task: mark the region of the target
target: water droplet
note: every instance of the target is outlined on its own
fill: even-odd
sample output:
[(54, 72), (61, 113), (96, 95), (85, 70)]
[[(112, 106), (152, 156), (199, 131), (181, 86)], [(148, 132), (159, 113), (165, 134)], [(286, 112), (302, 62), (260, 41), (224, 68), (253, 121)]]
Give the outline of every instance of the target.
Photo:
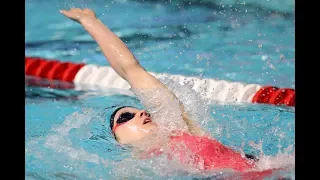
[(268, 58), (268, 56), (266, 55), (262, 55), (261, 58), (263, 61), (267, 60)]
[(274, 65), (270, 63), (269, 66), (270, 68), (275, 70), (275, 69)]

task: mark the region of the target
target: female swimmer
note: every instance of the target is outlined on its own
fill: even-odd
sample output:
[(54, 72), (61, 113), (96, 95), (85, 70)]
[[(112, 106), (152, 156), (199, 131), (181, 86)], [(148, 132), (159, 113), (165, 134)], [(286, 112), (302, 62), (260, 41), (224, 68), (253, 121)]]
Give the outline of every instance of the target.
[[(116, 73), (129, 83), (132, 89), (155, 90), (161, 90), (161, 98), (155, 98), (154, 102), (149, 100), (153, 98), (152, 93), (144, 97), (136, 91), (144, 106), (151, 106), (147, 103), (154, 103), (151, 105), (160, 109), (172, 102), (177, 101), (180, 112), (179, 116), (168, 116), (167, 119), (171, 118), (171, 122), (179, 121), (179, 123), (184, 123), (186, 129), (176, 129), (171, 132), (168, 132), (167, 136), (159, 135), (157, 137), (168, 137), (162, 141), (156, 140), (156, 134), (160, 133), (159, 126), (153, 118), (152, 114), (144, 110), (129, 106), (123, 106), (115, 108), (112, 114), (108, 119), (110, 122), (110, 128), (115, 138), (119, 143), (133, 146), (143, 150), (142, 157), (146, 157), (165, 153), (172, 159), (176, 158), (181, 162), (202, 170), (225, 169), (230, 169), (241, 172), (246, 171), (255, 167), (256, 158), (249, 155), (242, 154), (222, 144), (208, 135), (198, 126), (190, 118), (184, 109), (183, 105), (171, 91), (161, 82), (156, 78), (147, 72), (139, 63), (134, 56), (122, 41), (107, 27), (98, 19), (93, 11), (89, 9), (83, 9), (73, 8), (69, 10), (61, 10), (60, 12), (67, 17), (79, 23), (90, 34), (100, 47), (107, 60)], [(150, 144), (145, 145), (148, 139)], [(166, 148), (170, 150), (165, 151)]]

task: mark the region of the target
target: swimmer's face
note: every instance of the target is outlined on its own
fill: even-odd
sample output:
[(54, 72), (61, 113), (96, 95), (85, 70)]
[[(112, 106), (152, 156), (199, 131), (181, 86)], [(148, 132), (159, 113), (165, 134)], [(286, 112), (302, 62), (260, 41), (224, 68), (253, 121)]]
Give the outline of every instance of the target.
[(141, 110), (131, 107), (125, 107), (120, 109), (119, 109), (114, 116), (113, 121), (114, 123), (112, 128), (118, 142), (124, 144), (129, 144), (139, 140), (149, 135), (153, 129), (157, 127), (157, 124), (154, 122), (152, 120), (149, 113), (148, 114), (145, 110)]

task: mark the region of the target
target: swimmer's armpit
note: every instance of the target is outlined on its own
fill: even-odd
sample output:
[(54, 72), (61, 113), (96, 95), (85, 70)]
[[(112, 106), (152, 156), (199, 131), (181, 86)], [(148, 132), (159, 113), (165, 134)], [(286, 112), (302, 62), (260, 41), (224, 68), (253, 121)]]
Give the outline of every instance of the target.
[(259, 159), (253, 155), (247, 154), (245, 154), (246, 158), (247, 158), (256, 162), (260, 160)]
[(194, 120), (190, 119), (188, 114), (185, 110), (183, 105), (180, 101), (180, 108), (182, 112), (182, 115), (183, 119), (187, 125), (191, 134), (198, 136), (205, 136), (210, 137), (210, 135), (197, 125)]

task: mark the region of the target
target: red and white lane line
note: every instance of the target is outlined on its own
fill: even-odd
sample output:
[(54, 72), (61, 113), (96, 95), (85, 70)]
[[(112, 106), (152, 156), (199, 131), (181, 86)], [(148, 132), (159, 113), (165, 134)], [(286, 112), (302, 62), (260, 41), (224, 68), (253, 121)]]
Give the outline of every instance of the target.
[[(109, 66), (99, 66), (91, 64), (87, 64), (66, 62), (62, 62), (58, 60), (51, 60), (35, 57), (25, 57), (25, 76), (32, 76), (47, 79), (50, 81), (56, 81), (54, 80), (65, 81), (74, 84), (74, 86), (63, 86), (63, 82), (60, 87), (56, 84), (48, 87), (55, 88), (75, 88), (79, 90), (92, 90), (98, 87), (101, 88), (106, 88), (129, 89), (130, 85), (123, 79)], [(209, 79), (183, 76), (179, 75), (165, 74), (158, 74), (151, 72), (150, 73), (158, 78), (168, 78), (183, 85), (188, 82), (192, 82), (192, 88), (206, 98), (223, 102), (238, 102), (259, 103), (289, 106), (295, 106), (295, 90), (291, 88), (281, 88), (273, 86), (263, 86), (256, 84), (247, 84), (239, 82), (232, 82), (221, 80)]]

